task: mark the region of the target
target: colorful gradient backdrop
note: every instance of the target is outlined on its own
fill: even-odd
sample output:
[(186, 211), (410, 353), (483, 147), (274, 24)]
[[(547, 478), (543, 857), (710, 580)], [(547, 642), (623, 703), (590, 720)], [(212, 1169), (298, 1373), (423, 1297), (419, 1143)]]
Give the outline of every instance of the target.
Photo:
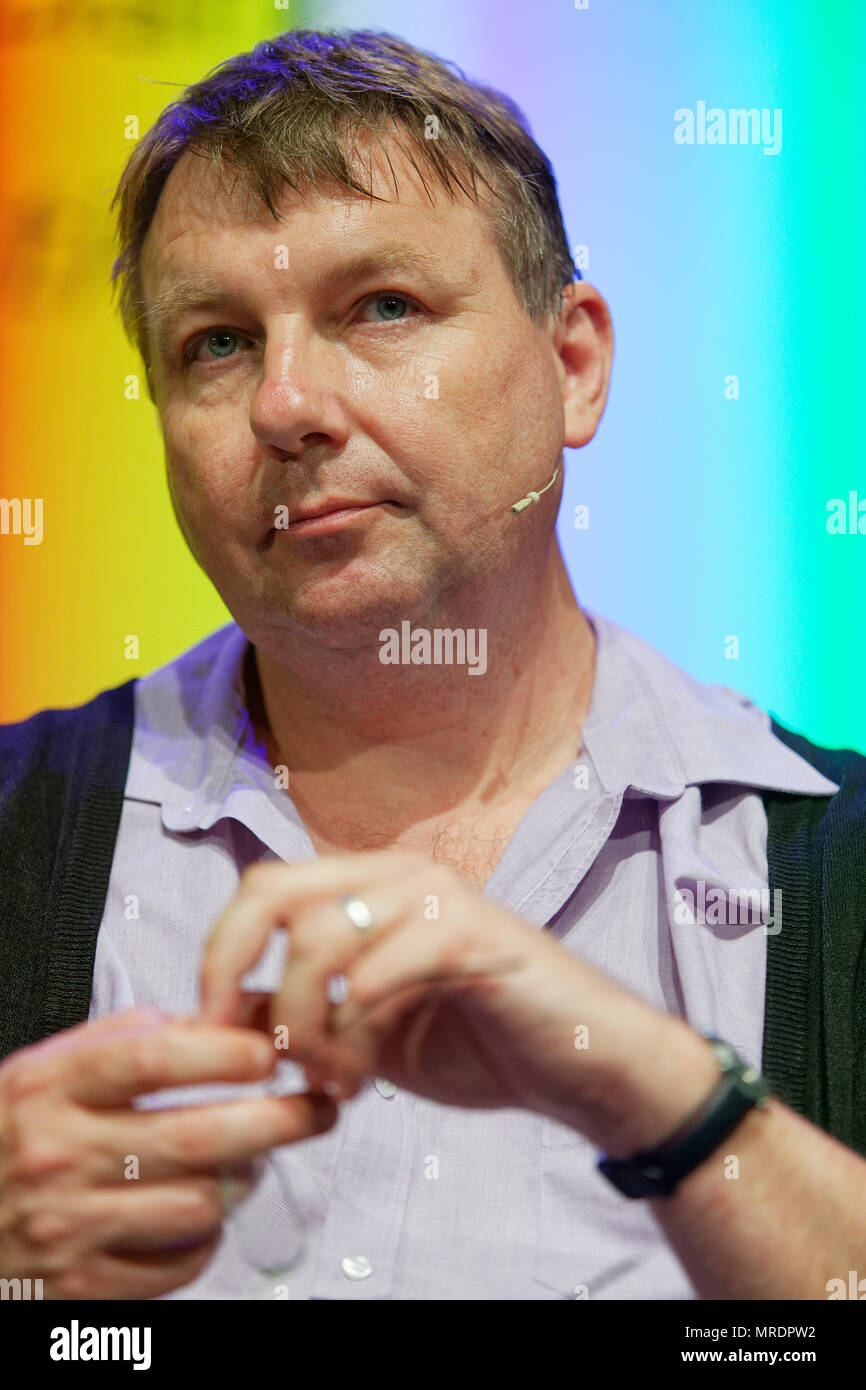
[[(587, 276), (608, 299), (616, 330), (616, 353), (609, 404), (595, 440), (566, 456), (567, 479), (558, 528), (579, 598), (655, 644), (700, 679), (731, 685), (817, 741), (866, 749), (866, 639), (863, 616), (866, 535), (829, 535), (826, 526), (828, 499), (866, 493), (864, 458), (864, 106), (866, 91), (866, 9), (861, 0), (727, 0), (589, 0), (589, 8), (552, 0), (526, 5), (454, 0), (409, 9), (394, 2), (284, 7), (247, 0), (115, 0), (3, 0), (0, 21), (0, 250), (3, 268), (2, 497), (43, 498), (45, 532), (40, 546), (0, 534), (0, 722), (20, 718), (46, 706), (69, 705), (166, 662), (229, 619), (222, 603), (184, 547), (168, 501), (158, 420), (149, 399), (126, 400), (124, 380), (140, 369), (108, 295), (114, 248), (107, 204), (130, 146), (123, 123), (134, 114), (143, 133), (168, 101), (222, 59), (290, 26), (387, 29), (458, 63), (469, 74), (514, 96), (554, 165), (571, 243), (589, 247)], [(679, 146), (673, 140), (675, 110), (706, 107), (782, 109), (782, 152), (767, 156), (760, 145)], [(589, 529), (573, 529), (577, 504), (589, 506)], [(724, 398), (727, 375), (739, 377), (739, 400)], [(139, 637), (140, 660), (125, 659), (129, 634)], [(739, 638), (739, 659), (724, 657), (729, 635)]]

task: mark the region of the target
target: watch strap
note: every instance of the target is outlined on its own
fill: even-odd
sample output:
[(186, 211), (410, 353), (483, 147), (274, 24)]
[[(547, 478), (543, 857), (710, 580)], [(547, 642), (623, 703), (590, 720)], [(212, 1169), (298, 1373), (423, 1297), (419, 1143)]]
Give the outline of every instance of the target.
[(714, 1151), (753, 1106), (765, 1107), (770, 1093), (769, 1086), (752, 1067), (741, 1059), (730, 1044), (712, 1035), (705, 1034), (713, 1047), (722, 1069), (720, 1080), (705, 1102), (690, 1113), (671, 1135), (654, 1148), (640, 1152), (627, 1159), (601, 1158), (598, 1169), (627, 1197), (671, 1196), (680, 1181)]

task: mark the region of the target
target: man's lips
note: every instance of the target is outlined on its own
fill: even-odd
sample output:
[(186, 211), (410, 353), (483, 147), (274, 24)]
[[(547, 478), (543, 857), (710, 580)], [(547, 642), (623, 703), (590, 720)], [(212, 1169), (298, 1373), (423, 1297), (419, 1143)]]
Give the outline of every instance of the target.
[(288, 525), (283, 532), (293, 538), (329, 534), (354, 523), (359, 519), (385, 506), (395, 506), (399, 504), (384, 501), (380, 502), (337, 502), (330, 504), (324, 504), (314, 512), (302, 513), (293, 520), (290, 512)]

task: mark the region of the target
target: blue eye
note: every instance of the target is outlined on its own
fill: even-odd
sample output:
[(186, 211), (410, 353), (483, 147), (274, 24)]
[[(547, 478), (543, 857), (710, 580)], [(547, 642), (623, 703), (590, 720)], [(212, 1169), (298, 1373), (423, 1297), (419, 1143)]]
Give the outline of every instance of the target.
[[(403, 304), (408, 307), (408, 302), (404, 297), (397, 295), (390, 294), (378, 296), (375, 302), (377, 305), (384, 304), (391, 306)], [(390, 312), (386, 312), (386, 318), (390, 319), (394, 317), (399, 317), (399, 314), (393, 314)]]
[[(182, 350), (182, 358), (185, 369), (197, 364), (206, 366), (210, 363), (229, 359), (238, 354), (238, 350), (244, 345), (250, 344), (251, 340), (244, 334), (238, 331), (222, 328), (216, 328), (195, 335)], [(207, 357), (200, 355), (203, 348), (207, 350)]]
[(218, 358), (223, 358), (231, 355), (233, 350), (237, 343), (238, 335), (230, 330), (217, 330), (207, 335), (205, 342), (208, 349)]
[(407, 310), (410, 306), (410, 302), (407, 297), (394, 293), (382, 293), (368, 301), (369, 305), (377, 307), (381, 305), (389, 306), (385, 312), (383, 321), (398, 321), (407, 315), (397, 312), (391, 312), (394, 306), (403, 306)]

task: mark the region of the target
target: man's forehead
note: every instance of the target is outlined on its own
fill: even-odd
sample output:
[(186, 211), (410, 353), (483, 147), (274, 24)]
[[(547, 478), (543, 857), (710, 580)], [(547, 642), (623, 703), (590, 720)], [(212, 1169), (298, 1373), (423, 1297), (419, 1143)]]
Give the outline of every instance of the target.
[[(452, 198), (429, 177), (423, 179), (401, 150), (387, 151), (399, 182), (398, 189), (384, 171), (387, 167), (382, 151), (371, 157), (369, 170), (376, 199), (327, 180), (299, 191), (288, 184), (280, 188), (274, 200), (280, 220), (276, 222), (259, 198), (254, 195), (246, 180), (232, 172), (230, 164), (221, 175), (209, 160), (186, 150), (168, 176), (142, 247), (141, 271), (155, 289), (163, 271), (186, 259), (186, 246), (193, 241), (235, 236), (244, 229), (273, 237), (291, 247), (293, 220), (297, 226), (296, 235), (306, 243), (310, 232), (302, 227), (304, 212), (329, 224), (336, 233), (342, 223), (348, 236), (360, 226), (386, 236), (399, 225), (401, 237), (429, 247), (453, 241), (447, 252), (453, 256), (459, 247), (463, 261), (475, 240), (466, 221), (478, 220), (478, 243), (488, 239), (489, 221), (476, 205), (459, 192)], [(199, 260), (199, 247), (191, 253)]]

